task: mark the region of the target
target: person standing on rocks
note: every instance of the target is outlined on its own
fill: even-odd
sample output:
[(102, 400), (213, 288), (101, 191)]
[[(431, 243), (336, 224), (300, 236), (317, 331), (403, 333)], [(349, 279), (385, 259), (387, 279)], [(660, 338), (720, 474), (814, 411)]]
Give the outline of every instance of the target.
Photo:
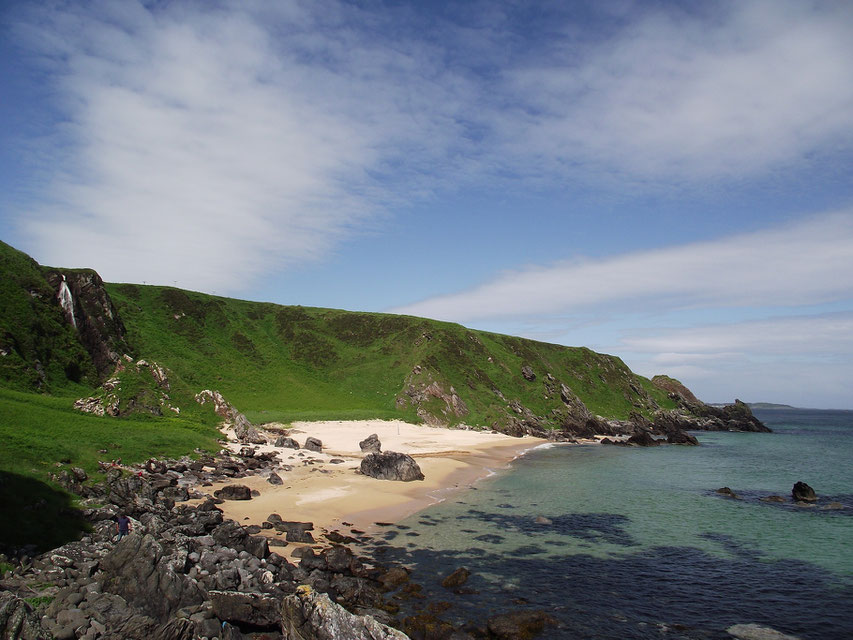
[(118, 534), (116, 542), (120, 541), (124, 536), (128, 535), (131, 529), (131, 525), (130, 520), (126, 515), (122, 514), (117, 517), (116, 525)]

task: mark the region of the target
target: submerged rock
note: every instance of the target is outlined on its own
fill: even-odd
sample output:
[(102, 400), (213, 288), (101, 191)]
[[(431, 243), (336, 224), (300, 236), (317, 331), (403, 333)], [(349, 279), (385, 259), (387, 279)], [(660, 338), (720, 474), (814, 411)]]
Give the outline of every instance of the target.
[(488, 621), (488, 629), (492, 637), (502, 640), (527, 640), (542, 632), (546, 624), (556, 624), (555, 620), (543, 611), (536, 610), (534, 611), (521, 611), (493, 616)]
[(728, 487), (723, 487), (716, 490), (716, 493), (722, 495), (729, 497), (733, 499), (740, 499), (741, 497), (731, 489)]
[(800, 640), (797, 636), (785, 634), (769, 627), (765, 627), (755, 624), (737, 624), (726, 629), (727, 633), (739, 640)]

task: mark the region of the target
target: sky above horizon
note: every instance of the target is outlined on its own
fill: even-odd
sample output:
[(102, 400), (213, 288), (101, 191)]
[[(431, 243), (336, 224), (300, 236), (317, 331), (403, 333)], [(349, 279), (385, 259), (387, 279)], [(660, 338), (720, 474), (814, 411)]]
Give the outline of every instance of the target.
[(157, 284), (274, 303), (411, 314), (618, 355), (638, 374), (676, 376), (706, 402), (763, 401), (853, 410), (853, 4), (842, 1), (576, 2), (254, 1), (94, 2), (4, 2), (0, 11), (0, 238), (45, 265), (95, 268), (106, 281)]

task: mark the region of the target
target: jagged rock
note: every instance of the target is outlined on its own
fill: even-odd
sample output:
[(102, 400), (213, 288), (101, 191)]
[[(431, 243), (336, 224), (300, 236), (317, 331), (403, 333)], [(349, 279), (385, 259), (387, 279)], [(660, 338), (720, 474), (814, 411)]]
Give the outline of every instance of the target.
[(661, 445), (661, 441), (653, 437), (650, 433), (644, 431), (630, 436), (627, 441), (628, 445), (647, 446), (657, 446)]
[(283, 436), (279, 436), (275, 441), (274, 446), (276, 447), (296, 449), (297, 450), (301, 448), (297, 441), (290, 437)]
[(215, 497), (225, 500), (250, 500), (252, 497), (250, 487), (243, 485), (227, 485), (213, 493)]
[(232, 591), (224, 591), (210, 590), (208, 594), (214, 614), (221, 620), (240, 625), (250, 625), (254, 627), (266, 629), (278, 628), (281, 623), (281, 607), (279, 599), (260, 593), (244, 593)]
[(792, 497), (795, 502), (816, 502), (817, 498), (816, 494), (812, 487), (801, 481), (795, 483), (792, 489)]
[(449, 589), (455, 589), (465, 584), (470, 576), (470, 571), (464, 567), (460, 567), (444, 578), (441, 583), (444, 588)]
[(308, 450), (318, 452), (318, 453), (322, 452), (322, 443), (319, 439), (312, 437), (308, 437), (305, 443), (304, 448)]
[(182, 607), (200, 604), (204, 599), (203, 593), (195, 581), (182, 573), (186, 562), (186, 556), (179, 553), (169, 554), (152, 535), (132, 532), (111, 550), (101, 561), (100, 566), (103, 573), (101, 584), (104, 591), (121, 596), (127, 602), (155, 620), (165, 621), (171, 613)]
[(389, 451), (384, 453), (370, 453), (362, 459), (360, 470), (362, 474), (379, 479), (407, 481), (423, 480), (424, 476), (417, 462), (410, 455)]
[(533, 370), (529, 365), (524, 365), (521, 370), (522, 375), (525, 379), (529, 381), (533, 381), (536, 379), (536, 375)]
[(688, 445), (698, 446), (699, 444), (698, 440), (693, 436), (681, 430), (668, 433), (667, 437), (667, 441), (669, 444)]
[(381, 453), (381, 443), (376, 433), (370, 435), (365, 439), (359, 442), (359, 446), (362, 452), (371, 453)]
[(492, 637), (498, 640), (528, 640), (544, 630), (545, 625), (557, 624), (555, 620), (544, 611), (521, 611), (498, 615), (488, 618), (488, 629)]
[(30, 605), (10, 592), (3, 590), (0, 594), (0, 638), (7, 640), (48, 640), (51, 636), (41, 626), (39, 618)]
[(797, 636), (788, 635), (771, 628), (762, 626), (755, 624), (737, 624), (726, 629), (727, 633), (739, 640), (800, 640)]
[(332, 602), (326, 594), (318, 593), (306, 585), (298, 587), (296, 593), (285, 597), (282, 603), (281, 628), (285, 640), (408, 640), (408, 636), (397, 630), (380, 623), (370, 616), (358, 616), (350, 613), (340, 606)]

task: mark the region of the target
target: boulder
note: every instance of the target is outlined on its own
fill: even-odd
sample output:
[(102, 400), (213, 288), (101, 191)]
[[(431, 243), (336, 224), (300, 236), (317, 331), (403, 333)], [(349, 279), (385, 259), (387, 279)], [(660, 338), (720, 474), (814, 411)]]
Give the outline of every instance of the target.
[(627, 443), (640, 446), (658, 446), (661, 444), (661, 440), (655, 439), (647, 430), (639, 433), (635, 434), (628, 438)]
[(795, 483), (792, 489), (792, 497), (794, 501), (801, 502), (817, 502), (817, 497), (812, 487), (801, 481)]
[(380, 623), (370, 616), (357, 616), (331, 601), (327, 594), (317, 592), (307, 585), (299, 586), (295, 593), (284, 598), (281, 611), (281, 630), (285, 640), (408, 640), (408, 636), (397, 630)]
[(286, 533), (286, 540), (289, 542), (314, 543), (313, 535), (308, 531), (313, 530), (313, 523), (309, 522), (279, 521), (272, 522), (274, 528), (278, 531)]
[(220, 489), (215, 491), (213, 496), (225, 500), (250, 500), (252, 496), (250, 488), (244, 485), (227, 485)]
[(280, 436), (275, 440), (274, 447), (297, 449), (296, 450), (300, 449), (300, 446), (297, 441), (290, 437)]
[(260, 593), (244, 593), (240, 592), (211, 590), (208, 594), (212, 607), (213, 612), (218, 619), (238, 625), (248, 625), (254, 628), (263, 629), (277, 629), (281, 622), (281, 611), (279, 599)]
[(267, 478), (267, 482), (273, 485), (282, 485), (283, 481), (281, 477), (277, 474), (275, 472), (271, 472)]
[(322, 443), (319, 439), (312, 437), (308, 437), (305, 443), (304, 448), (308, 450), (318, 452), (318, 453), (322, 452)]
[(464, 567), (460, 567), (444, 578), (441, 583), (444, 588), (449, 589), (455, 589), (465, 584), (470, 576), (470, 571)]
[(533, 381), (536, 379), (536, 375), (533, 370), (529, 365), (524, 365), (521, 370), (522, 375), (525, 379), (529, 381)]
[(698, 446), (699, 444), (698, 440), (690, 434), (680, 429), (679, 430), (673, 431), (667, 434), (667, 441), (669, 444), (688, 445)]
[(423, 480), (424, 476), (416, 461), (410, 455), (390, 451), (383, 453), (370, 453), (361, 461), (360, 470), (362, 474), (379, 479), (407, 481)]
[(362, 452), (369, 453), (381, 453), (381, 443), (376, 433), (370, 435), (365, 439), (359, 442), (359, 445)]

